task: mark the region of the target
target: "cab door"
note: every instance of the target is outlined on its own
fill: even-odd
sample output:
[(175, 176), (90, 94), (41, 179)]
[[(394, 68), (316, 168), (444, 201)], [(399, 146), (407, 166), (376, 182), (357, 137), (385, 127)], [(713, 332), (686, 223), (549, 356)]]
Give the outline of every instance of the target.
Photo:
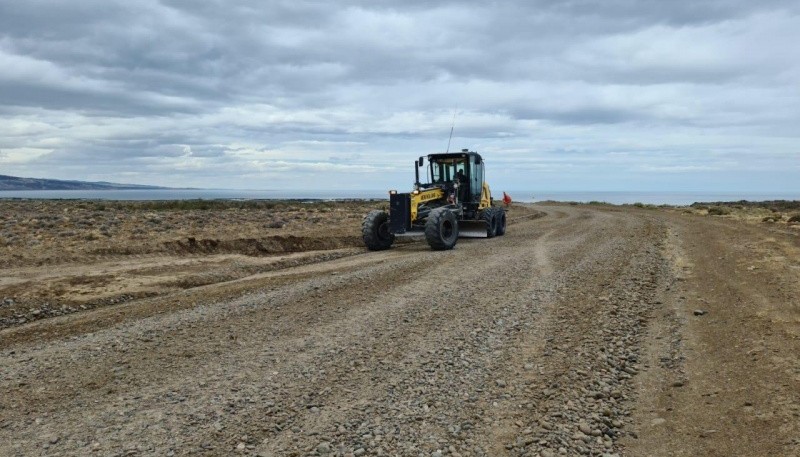
[(479, 202), (481, 196), (482, 186), (484, 178), (484, 169), (482, 160), (478, 157), (474, 157), (470, 162), (471, 171), (470, 176), (470, 198), (471, 202)]

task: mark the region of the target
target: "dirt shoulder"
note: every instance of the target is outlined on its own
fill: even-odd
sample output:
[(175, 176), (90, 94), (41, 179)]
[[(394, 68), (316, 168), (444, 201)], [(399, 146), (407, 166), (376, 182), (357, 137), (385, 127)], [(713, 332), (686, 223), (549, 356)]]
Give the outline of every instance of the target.
[(633, 455), (707, 455), (711, 456), (752, 455), (800, 455), (800, 309), (800, 239), (798, 231), (735, 214), (721, 218), (672, 213), (665, 217), (670, 230), (663, 250), (673, 267), (675, 281), (664, 295), (664, 308), (652, 324), (648, 345), (650, 369), (639, 381), (642, 393), (635, 417), (639, 439), (624, 441)]

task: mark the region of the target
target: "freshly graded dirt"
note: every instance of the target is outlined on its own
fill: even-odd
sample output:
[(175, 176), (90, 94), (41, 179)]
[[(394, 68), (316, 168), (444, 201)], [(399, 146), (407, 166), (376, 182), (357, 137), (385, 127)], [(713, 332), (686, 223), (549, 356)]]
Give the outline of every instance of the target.
[(23, 324), (37, 320), (171, 293), (204, 285), (226, 282), (264, 272), (351, 255), (363, 252), (359, 229), (363, 213), (386, 205), (381, 202), (320, 202), (274, 201), (233, 202), (219, 201), (153, 202), (43, 201), (0, 201), (0, 263), (4, 268), (0, 280), (0, 296), (6, 303), (0, 303), (0, 329)]
[[(130, 218), (140, 210), (111, 210), (123, 229), (103, 238), (103, 254), (86, 254), (98, 245), (52, 244), (55, 256), (20, 247), (17, 231), (6, 249), (0, 292), (5, 329), (0, 330), (0, 455), (405, 455), (414, 456), (699, 455), (800, 456), (800, 242), (797, 227), (672, 210), (594, 205), (512, 206), (507, 236), (485, 240), (461, 240), (453, 251), (431, 252), (423, 241), (409, 239), (384, 252), (366, 252), (357, 239), (361, 213), (380, 204), (356, 203), (332, 208), (338, 223), (305, 207), (286, 210), (298, 216), (296, 227), (264, 229), (258, 217), (274, 219), (269, 209), (210, 210), (210, 225), (184, 226), (201, 209), (175, 209), (162, 218), (181, 230), (158, 232), (135, 246), (123, 240), (138, 227)], [(27, 224), (23, 207), (4, 209), (6, 219)]]

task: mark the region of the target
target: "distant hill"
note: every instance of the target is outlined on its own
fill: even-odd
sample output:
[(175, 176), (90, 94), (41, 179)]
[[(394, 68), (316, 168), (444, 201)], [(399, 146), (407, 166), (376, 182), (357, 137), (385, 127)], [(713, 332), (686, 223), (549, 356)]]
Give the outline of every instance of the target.
[(164, 187), (128, 184), (122, 184), (106, 182), (94, 182), (72, 181), (48, 179), (26, 178), (16, 177), (12, 176), (0, 175), (0, 191), (46, 190), (117, 190), (140, 189), (167, 189)]

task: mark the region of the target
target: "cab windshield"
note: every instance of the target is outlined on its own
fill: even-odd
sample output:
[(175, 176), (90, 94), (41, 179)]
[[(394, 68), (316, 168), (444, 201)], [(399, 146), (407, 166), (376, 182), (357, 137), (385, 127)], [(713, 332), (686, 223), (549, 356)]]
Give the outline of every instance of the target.
[(439, 184), (450, 181), (453, 181), (458, 171), (462, 171), (466, 176), (466, 162), (462, 159), (443, 159), (430, 162), (431, 184)]

